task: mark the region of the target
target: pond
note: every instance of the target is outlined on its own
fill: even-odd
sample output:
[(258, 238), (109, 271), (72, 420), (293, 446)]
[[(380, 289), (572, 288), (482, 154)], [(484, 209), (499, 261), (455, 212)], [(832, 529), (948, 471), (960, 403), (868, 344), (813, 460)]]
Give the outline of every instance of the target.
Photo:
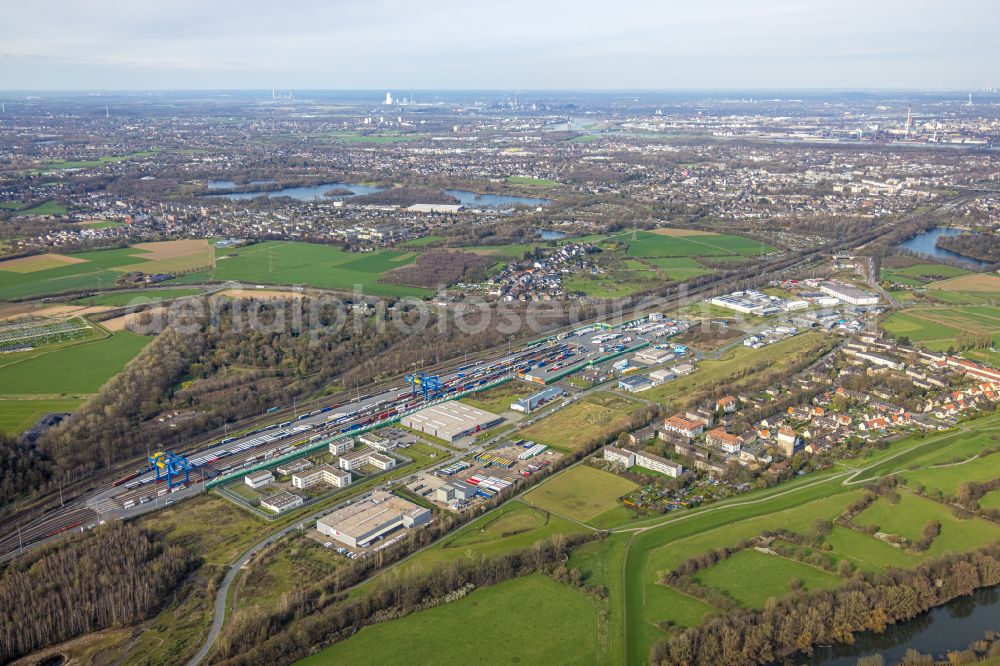
[(946, 227), (935, 227), (927, 232), (913, 237), (897, 245), (896, 247), (909, 250), (933, 258), (942, 258), (951, 260), (960, 261), (971, 268), (980, 268), (990, 265), (987, 262), (965, 256), (960, 254), (937, 246), (936, 242), (939, 237), (959, 235), (965, 233), (963, 230)]

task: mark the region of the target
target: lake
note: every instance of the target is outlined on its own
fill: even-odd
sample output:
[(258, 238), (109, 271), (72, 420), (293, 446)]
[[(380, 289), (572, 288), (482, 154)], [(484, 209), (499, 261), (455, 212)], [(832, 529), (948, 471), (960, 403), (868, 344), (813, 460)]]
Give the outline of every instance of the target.
[(545, 229), (539, 229), (537, 232), (540, 239), (545, 240), (558, 240), (567, 237), (567, 233), (562, 231)]
[[(207, 184), (207, 189), (209, 190), (234, 188), (240, 186), (232, 180), (210, 180)], [(261, 180), (252, 180), (247, 183), (250, 185), (262, 185), (271, 184), (275, 182), (273, 179), (265, 179)]]
[(936, 241), (939, 237), (959, 235), (966, 232), (962, 230), (946, 227), (936, 227), (923, 234), (919, 234), (895, 246), (905, 249), (933, 258), (943, 258), (962, 262), (970, 268), (981, 268), (989, 265), (989, 263), (977, 259), (971, 258), (949, 250), (937, 247)]
[(551, 200), (543, 198), (487, 194), (480, 194), (470, 191), (446, 189), (446, 193), (458, 199), (462, 205), (472, 208), (507, 208), (519, 204), (531, 207), (544, 206), (551, 204)]
[[(333, 182), (309, 186), (288, 187), (271, 191), (253, 191), (234, 193), (206, 194), (200, 196), (211, 198), (224, 198), (232, 200), (249, 200), (260, 196), (275, 197), (288, 197), (302, 201), (333, 200), (378, 192), (384, 189), (361, 184)], [(520, 204), (531, 207), (544, 206), (551, 203), (550, 199), (504, 195), (480, 194), (471, 191), (448, 189), (446, 193), (458, 199), (462, 205), (472, 208), (507, 208)], [(237, 187), (232, 180), (209, 181), (208, 189), (220, 189)], [(337, 189), (345, 189), (350, 191), (351, 195), (325, 196), (325, 193)], [(251, 184), (263, 184), (275, 181), (256, 181)]]
[(976, 640), (982, 639), (988, 630), (1000, 631), (1000, 586), (979, 590), (968, 596), (960, 598), (908, 621), (891, 626), (882, 634), (864, 633), (857, 635), (854, 645), (839, 645), (816, 649), (811, 657), (798, 659), (795, 663), (829, 666), (855, 666), (859, 657), (880, 654), (884, 657), (887, 663), (897, 663), (901, 661), (907, 649), (912, 648), (924, 654), (932, 654), (942, 660), (946, 651), (963, 649)]
[[(260, 196), (275, 197), (288, 197), (303, 201), (332, 200), (344, 198), (355, 195), (368, 194), (380, 191), (384, 188), (375, 187), (359, 184), (333, 182), (308, 186), (294, 186), (271, 191), (254, 191), (235, 193), (200, 195), (209, 198), (226, 198), (232, 200), (249, 200)], [(324, 193), (339, 189), (347, 189), (353, 194), (326, 197)], [(219, 185), (217, 188), (230, 187), (234, 185)], [(232, 181), (212, 181), (221, 183)]]

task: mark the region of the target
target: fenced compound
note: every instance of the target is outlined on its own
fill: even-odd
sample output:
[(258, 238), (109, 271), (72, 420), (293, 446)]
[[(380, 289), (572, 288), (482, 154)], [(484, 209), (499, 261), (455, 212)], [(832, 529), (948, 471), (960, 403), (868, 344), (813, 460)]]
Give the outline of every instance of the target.
[(47, 345), (86, 337), (93, 328), (91, 324), (79, 317), (61, 321), (49, 318), (39, 317), (34, 317), (29, 319), (21, 319), (17, 321), (0, 325), (0, 349), (11, 347), (30, 347)]

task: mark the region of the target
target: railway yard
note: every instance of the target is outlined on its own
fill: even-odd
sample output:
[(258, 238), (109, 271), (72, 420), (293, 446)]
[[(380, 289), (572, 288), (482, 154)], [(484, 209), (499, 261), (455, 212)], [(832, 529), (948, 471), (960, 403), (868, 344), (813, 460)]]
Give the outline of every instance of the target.
[[(378, 92), (275, 91), (8, 95), (0, 112), (0, 558), (0, 606), (13, 608), (0, 627), (0, 662), (38, 664), (324, 664), (473, 659), (489, 663), (740, 664), (832, 659), (870, 664), (889, 627), (1000, 581), (1000, 304), (996, 94), (890, 92), (754, 95), (489, 92)], [(1000, 653), (1000, 633), (937, 649), (935, 664)], [(897, 650), (884, 663), (927, 661)], [(899, 603), (896, 587), (920, 591)]]
[(351, 438), (394, 422), (423, 408), (515, 379), (544, 386), (585, 368), (609, 366), (614, 359), (651, 345), (667, 345), (666, 340), (687, 328), (686, 322), (654, 314), (617, 326), (602, 323), (584, 326), (572, 332), (535, 341), (518, 351), (491, 361), (478, 361), (439, 375), (440, 385), (425, 391), (418, 383), (397, 385), (374, 393), (326, 404), (284, 420), (256, 427), (249, 431), (225, 437), (197, 450), (186, 453), (180, 467), (168, 476), (164, 462), (141, 467), (92, 493), (70, 511), (62, 511), (31, 526), (4, 535), (0, 542), (0, 557), (8, 557), (36, 543), (43, 542), (65, 531), (91, 529), (101, 522), (134, 517), (197, 494), (256, 469), (268, 467), (327, 448), (331, 441)]

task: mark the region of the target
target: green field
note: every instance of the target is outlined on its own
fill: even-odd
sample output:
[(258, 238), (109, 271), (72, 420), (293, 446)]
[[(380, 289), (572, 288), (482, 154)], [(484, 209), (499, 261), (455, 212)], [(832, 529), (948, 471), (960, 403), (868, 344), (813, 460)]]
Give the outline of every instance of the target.
[(0, 399), (0, 431), (15, 434), (20, 434), (37, 422), (45, 414), (55, 412), (73, 412), (82, 403), (82, 399)]
[(525, 494), (525, 501), (544, 509), (581, 521), (586, 521), (594, 518), (617, 506), (617, 499), (639, 487), (635, 483), (611, 473), (584, 465), (577, 465)]
[[(62, 263), (48, 256), (30, 257), (30, 262), (37, 262), (37, 270), (25, 270), (24, 259), (0, 262), (0, 301), (6, 300), (30, 298), (47, 295), (112, 287), (123, 272), (130, 270), (141, 270), (152, 273), (169, 271), (172, 264), (199, 263), (198, 257), (193, 255), (171, 259), (150, 260), (150, 251), (135, 247), (117, 249), (90, 251), (65, 255), (73, 259), (73, 263)], [(202, 259), (211, 261), (207, 251)]]
[(385, 144), (416, 141), (425, 139), (429, 136), (425, 134), (403, 134), (392, 132), (386, 132), (369, 134), (365, 134), (353, 132), (332, 132), (322, 135), (337, 141), (351, 143), (362, 143)]
[(62, 215), (66, 213), (67, 209), (56, 201), (50, 200), (26, 209), (19, 210), (14, 217), (41, 215), (39, 216), (54, 215)]
[(501, 541), (511, 536), (533, 532), (544, 528), (548, 522), (550, 517), (546, 512), (523, 505), (513, 504), (509, 510), (496, 512), (488, 518), (478, 522), (476, 527), (463, 530), (450, 539), (447, 544), (448, 548), (463, 548)]
[(217, 254), (215, 271), (190, 275), (190, 282), (207, 280), (244, 282), (249, 284), (300, 285), (351, 292), (357, 284), (365, 294), (421, 297), (433, 294), (433, 290), (377, 282), (379, 277), (387, 271), (410, 264), (416, 259), (417, 254), (397, 251), (378, 251), (367, 253), (348, 253), (334, 246), (297, 242), (270, 241), (221, 251)]
[(153, 339), (122, 331), (104, 339), (19, 358), (0, 367), (0, 391), (7, 396), (37, 394), (54, 396), (87, 394), (96, 393), (106, 381), (115, 375)]
[(902, 268), (882, 269), (883, 278), (895, 283), (911, 286), (920, 286), (936, 280), (951, 278), (969, 274), (970, 271), (940, 264), (930, 263), (922, 263)]
[(647, 279), (633, 280), (631, 271), (623, 271), (611, 276), (606, 275), (598, 276), (575, 275), (562, 277), (562, 286), (569, 295), (578, 292), (594, 298), (622, 298), (657, 286), (657, 282)]
[(417, 248), (424, 247), (438, 241), (444, 240), (444, 236), (432, 235), (428, 235), (417, 239), (409, 240), (399, 244), (399, 248)]
[(1000, 344), (1000, 307), (984, 305), (974, 305), (962, 307), (914, 307), (895, 313), (883, 322), (883, 328), (895, 337), (906, 337), (913, 343), (935, 351), (945, 351), (955, 346), (957, 336), (962, 333), (974, 336), (980, 333), (988, 333), (991, 337), (994, 345)]
[(790, 580), (799, 579), (804, 590), (824, 589), (838, 585), (842, 580), (837, 576), (815, 567), (775, 555), (763, 553), (753, 549), (746, 549), (695, 575), (695, 580), (703, 585), (718, 589), (742, 606), (749, 608), (761, 608), (769, 597), (782, 598), (790, 591)]
[(557, 181), (550, 179), (519, 176), (512, 176), (514, 175), (506, 177), (506, 182), (513, 185), (517, 185), (544, 188), (552, 188), (557, 187), (560, 183)]
[(704, 234), (680, 236), (674, 236), (643, 231), (628, 231), (610, 237), (606, 240), (628, 245), (627, 256), (634, 257), (681, 257), (750, 256), (774, 251), (773, 247), (756, 240), (740, 236), (721, 234)]
[(147, 157), (154, 155), (156, 151), (141, 151), (119, 156), (106, 156), (91, 160), (51, 160), (43, 162), (37, 170), (39, 172), (54, 170), (77, 169), (90, 168), (123, 162), (132, 159)]
[(894, 269), (894, 272), (913, 277), (918, 277), (931, 280), (936, 279), (945, 279), (969, 274), (970, 271), (960, 268), (940, 264), (928, 263), (922, 263), (900, 269)]
[(979, 501), (980, 507), (983, 509), (1000, 509), (1000, 489), (986, 494)]
[[(955, 496), (959, 483), (968, 481), (983, 482), (992, 480), (1000, 477), (1000, 454), (993, 454), (980, 458), (970, 459), (966, 462), (939, 467), (903, 473), (906, 484), (911, 487), (921, 484), (928, 490), (936, 490), (947, 495)], [(990, 445), (997, 446), (997, 441), (990, 441)]]
[(200, 288), (190, 288), (150, 289), (138, 291), (114, 292), (72, 300), (74, 304), (90, 306), (124, 306), (138, 303), (153, 302), (190, 296), (202, 293)]
[(853, 530), (836, 525), (832, 529), (831, 534), (823, 538), (823, 543), (828, 545), (833, 549), (831, 554), (837, 561), (845, 559), (861, 570), (877, 573), (884, 572), (892, 568), (913, 567), (921, 561), (923, 556), (896, 548), (890, 544)]
[(557, 412), (551, 416), (535, 423), (521, 432), (520, 437), (546, 444), (561, 451), (578, 450), (597, 440), (601, 440), (629, 426), (629, 415), (643, 405), (633, 399), (604, 392), (592, 394), (568, 407)]
[(680, 281), (706, 274), (711, 273), (711, 269), (706, 268), (690, 257), (652, 257), (643, 259), (644, 263), (659, 269), (671, 280)]
[(941, 533), (926, 552), (927, 557), (938, 557), (947, 552), (969, 550), (1000, 539), (1000, 526), (977, 518), (960, 520), (953, 515), (949, 507), (903, 490), (899, 504), (893, 505), (883, 497), (855, 518), (855, 524), (866, 526), (876, 526), (883, 532), (902, 536), (913, 541), (919, 541), (925, 523), (932, 519), (941, 523)]
[[(532, 507), (518, 501), (512, 501), (462, 527), (452, 535), (443, 539), (436, 545), (420, 552), (400, 566), (390, 570), (395, 575), (423, 571), (463, 558), (473, 557), (477, 558), (509, 553), (522, 548), (529, 548), (539, 541), (560, 534), (568, 535), (583, 532), (584, 528), (568, 520)], [(364, 584), (362, 589), (369, 589), (379, 581), (379, 573), (372, 580)]]
[(660, 621), (666, 621), (671, 627), (691, 627), (700, 625), (709, 614), (716, 612), (715, 608), (709, 604), (695, 597), (690, 596), (672, 587), (650, 583), (643, 591), (645, 606), (650, 618), (660, 618)]
[(99, 230), (125, 226), (126, 222), (111, 220), (102, 220), (104, 221), (86, 222), (80, 224), (88, 229)]
[(476, 590), (463, 599), (409, 615), (401, 619), (364, 628), (351, 638), (298, 662), (304, 666), (350, 663), (425, 664), (457, 663), (472, 658), (481, 663), (568, 664), (594, 663), (598, 650), (598, 619), (595, 601), (569, 586), (537, 574)]

